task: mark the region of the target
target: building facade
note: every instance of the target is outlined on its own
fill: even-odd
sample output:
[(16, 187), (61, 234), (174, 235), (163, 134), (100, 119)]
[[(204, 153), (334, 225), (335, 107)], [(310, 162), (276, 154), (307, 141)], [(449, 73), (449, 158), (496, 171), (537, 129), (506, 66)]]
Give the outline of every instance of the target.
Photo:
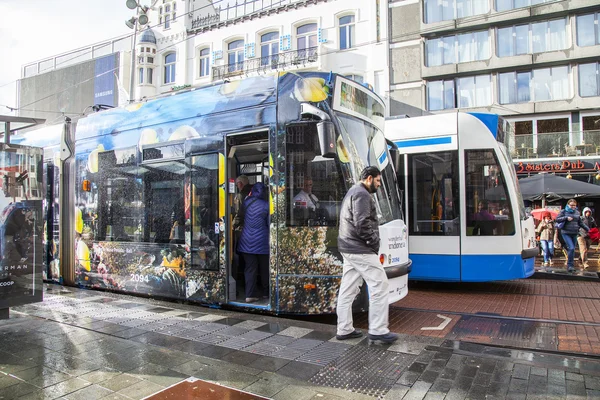
[[(566, 166), (557, 173), (569, 174), (571, 162), (582, 158), (590, 160), (600, 153), (600, 32), (599, 28), (600, 4), (597, 0), (561, 0), (557, 1), (529, 0), (398, 0), (389, 3), (390, 29), (390, 106), (392, 115), (418, 115), (456, 110), (497, 113), (506, 117), (515, 127), (516, 143), (512, 158), (526, 165), (554, 163)], [(597, 170), (585, 168), (586, 177)]]
[[(120, 91), (118, 103), (122, 104), (130, 100), (140, 100), (183, 89), (208, 85), (225, 80), (233, 80), (248, 76), (308, 70), (334, 71), (370, 85), (384, 99), (388, 92), (387, 0), (247, 0), (232, 2), (221, 0), (155, 0), (147, 13), (149, 23), (137, 29), (135, 36), (135, 58), (131, 56), (131, 38), (98, 44), (71, 52), (70, 63), (86, 61), (101, 49), (107, 48), (122, 55), (117, 75), (123, 78), (116, 83), (127, 91), (133, 86), (133, 95)], [(57, 58), (68, 59), (67, 54), (23, 66), (23, 79), (29, 79), (48, 70), (60, 69), (63, 64), (56, 62)], [(81, 104), (73, 107), (82, 109), (93, 104)], [(130, 71), (133, 71), (133, 85), (129, 83)], [(36, 107), (30, 104), (29, 110)]]

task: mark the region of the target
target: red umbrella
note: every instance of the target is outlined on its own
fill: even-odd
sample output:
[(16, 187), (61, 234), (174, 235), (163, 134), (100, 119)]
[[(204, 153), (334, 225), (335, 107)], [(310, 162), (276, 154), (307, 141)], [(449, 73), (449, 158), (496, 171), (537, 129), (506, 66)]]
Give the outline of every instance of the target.
[(541, 209), (535, 209), (531, 211), (532, 216), (537, 220), (542, 220), (545, 214), (549, 213), (551, 217), (551, 219), (555, 219), (557, 217), (558, 213), (557, 211), (544, 208), (539, 208)]
[(597, 242), (600, 241), (600, 231), (596, 228), (591, 228), (589, 232), (589, 236), (590, 238), (593, 242)]

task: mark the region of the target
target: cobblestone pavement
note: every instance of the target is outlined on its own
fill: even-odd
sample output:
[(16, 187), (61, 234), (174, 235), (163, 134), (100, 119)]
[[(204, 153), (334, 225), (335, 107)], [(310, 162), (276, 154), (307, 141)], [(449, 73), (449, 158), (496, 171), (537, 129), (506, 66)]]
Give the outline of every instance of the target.
[[(595, 282), (541, 279), (526, 279), (517, 281), (481, 283), (438, 283), (410, 282), (409, 296), (392, 306), (390, 313), (390, 329), (400, 333), (489, 344), (501, 345), (522, 348), (579, 353), (583, 355), (600, 355), (600, 284)], [(358, 327), (367, 327), (367, 315), (359, 315), (356, 322)], [(450, 321), (441, 329), (424, 329), (424, 327), (438, 327), (446, 317)]]
[(568, 356), (558, 353), (517, 350), (432, 337), (401, 334), (400, 340), (392, 346), (368, 345), (366, 338), (342, 342), (335, 341), (335, 328), (330, 325), (163, 302), (109, 293), (71, 289), (53, 285), (45, 294), (45, 302), (11, 309), (11, 319), (0, 322), (0, 399), (24, 398), (109, 399), (144, 398), (191, 377), (221, 384), (273, 399), (531, 399), (600, 399), (600, 359)]

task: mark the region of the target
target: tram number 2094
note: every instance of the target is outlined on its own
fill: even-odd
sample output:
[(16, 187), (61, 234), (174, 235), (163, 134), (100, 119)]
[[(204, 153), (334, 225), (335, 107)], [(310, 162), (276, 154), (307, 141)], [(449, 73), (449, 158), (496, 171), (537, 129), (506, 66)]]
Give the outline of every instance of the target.
[(148, 275), (134, 274), (130, 274), (130, 280), (136, 282), (143, 282), (147, 283), (149, 282), (149, 278)]

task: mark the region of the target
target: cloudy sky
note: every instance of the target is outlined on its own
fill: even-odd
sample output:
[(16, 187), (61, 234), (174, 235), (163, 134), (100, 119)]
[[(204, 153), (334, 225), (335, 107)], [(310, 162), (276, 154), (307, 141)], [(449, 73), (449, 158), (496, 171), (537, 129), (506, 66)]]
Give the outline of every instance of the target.
[[(131, 33), (132, 31), (126, 27), (124, 22), (136, 13), (125, 6), (125, 0), (0, 0), (0, 14), (2, 21), (0, 25), (0, 53), (2, 57), (0, 64), (0, 114), (13, 115), (5, 106), (16, 107), (16, 80), (21, 79), (21, 66), (81, 47)], [(141, 4), (145, 5), (151, 2), (142, 0)]]

